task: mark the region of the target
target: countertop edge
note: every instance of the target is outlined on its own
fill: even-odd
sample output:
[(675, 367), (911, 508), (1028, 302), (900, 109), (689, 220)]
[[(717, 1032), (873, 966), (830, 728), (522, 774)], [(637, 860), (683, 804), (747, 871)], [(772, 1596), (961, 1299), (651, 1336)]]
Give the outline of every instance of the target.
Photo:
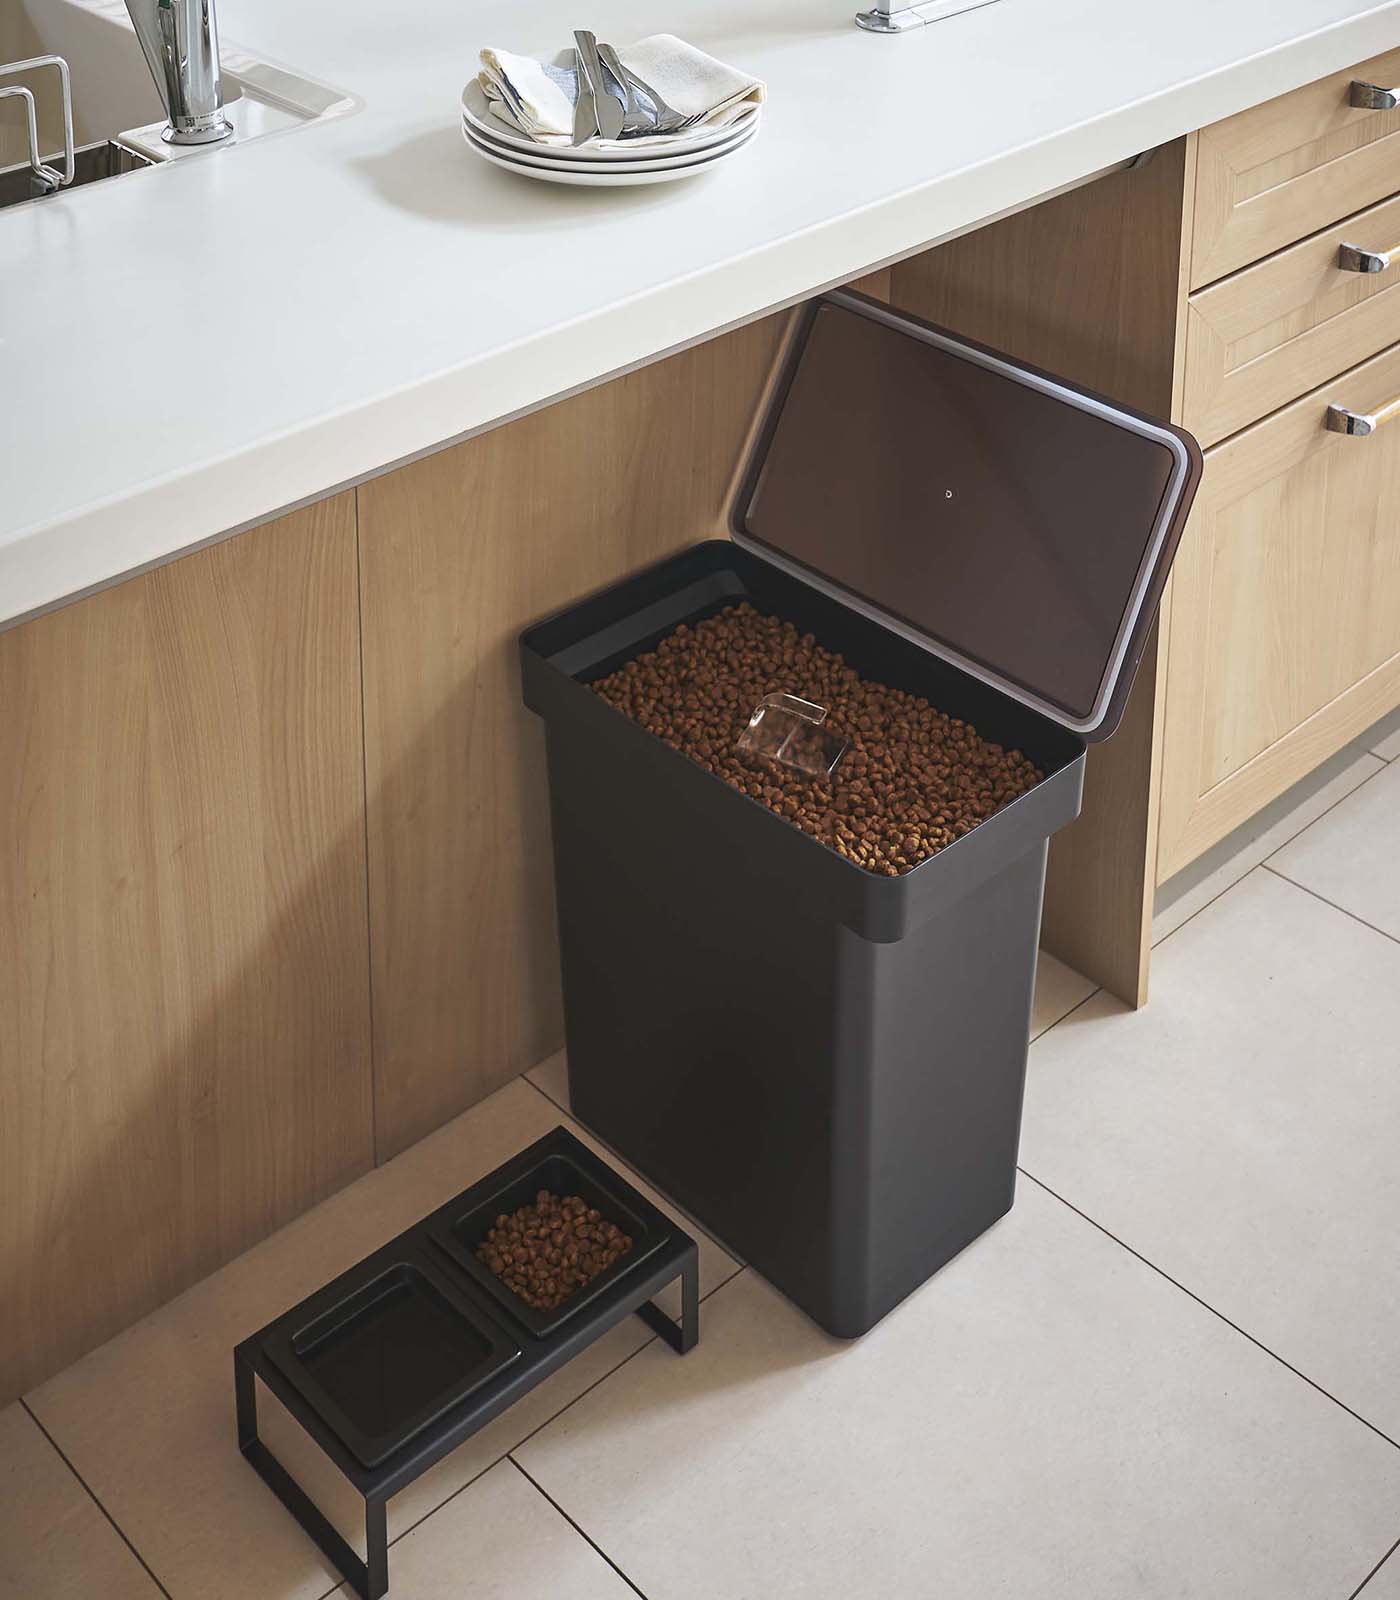
[(1098, 118), (839, 216), (747, 255), (724, 262), (480, 360), (378, 396), (226, 457), (199, 463), (58, 520), (20, 530), (0, 551), (0, 630), (505, 422), (1005, 215), (1150, 149), (1393, 47), (1400, 41), (1400, 0), (1387, 0), (1369, 11), (1249, 57)]

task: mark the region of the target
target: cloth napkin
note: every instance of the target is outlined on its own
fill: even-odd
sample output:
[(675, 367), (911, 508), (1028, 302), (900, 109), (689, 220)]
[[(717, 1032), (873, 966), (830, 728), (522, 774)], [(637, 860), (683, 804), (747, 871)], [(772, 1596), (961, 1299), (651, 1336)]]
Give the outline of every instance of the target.
[[(632, 149), (658, 143), (672, 143), (694, 133), (716, 129), (739, 119), (765, 99), (764, 83), (670, 34), (657, 34), (617, 50), (623, 63), (656, 90), (679, 115), (701, 119), (681, 134), (637, 135), (620, 142), (595, 139), (590, 143)], [(550, 63), (488, 47), (480, 52), (479, 82), (495, 114), (537, 142), (554, 145), (570, 143), (578, 84), (572, 49)], [(638, 92), (637, 99), (645, 108), (648, 97)]]

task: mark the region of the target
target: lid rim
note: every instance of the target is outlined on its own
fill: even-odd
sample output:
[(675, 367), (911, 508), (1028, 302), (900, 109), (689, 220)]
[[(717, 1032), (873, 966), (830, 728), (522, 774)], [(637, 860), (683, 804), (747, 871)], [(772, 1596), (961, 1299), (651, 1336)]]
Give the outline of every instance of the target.
[[(810, 301), (796, 320), (782, 351), (729, 506), (729, 527), (732, 539), (751, 554), (849, 606), (940, 659), (1090, 742), (1108, 737), (1119, 725), (1146, 640), (1202, 472), (1203, 460), (1198, 442), (1185, 430), (852, 290), (836, 290)], [(1160, 445), (1171, 453), (1172, 465), (1091, 706), (1082, 716), (930, 633), (878, 602), (775, 548), (750, 529), (748, 519), (779, 422), (817, 315), (827, 305), (854, 313), (962, 359)]]

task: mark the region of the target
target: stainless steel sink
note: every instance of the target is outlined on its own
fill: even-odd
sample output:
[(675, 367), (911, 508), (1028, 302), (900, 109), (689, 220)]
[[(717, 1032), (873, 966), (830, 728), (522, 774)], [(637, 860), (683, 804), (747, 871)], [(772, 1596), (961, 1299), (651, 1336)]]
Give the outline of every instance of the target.
[[(75, 152), (73, 188), (152, 165), (148, 158), (109, 140), (77, 147)], [(44, 196), (51, 191), (40, 180), (27, 161), (0, 169), (0, 209)]]
[[(79, 147), (75, 186), (172, 161), (229, 159), (239, 145), (264, 137), (286, 135), (359, 108), (357, 97), (262, 57), (225, 37), (221, 51), (225, 113), (234, 133), (217, 146), (167, 144), (161, 137), (166, 117), (123, 0), (0, 0), (0, 64), (51, 54), (63, 56), (71, 72), (74, 127)], [(47, 192), (29, 179), (24, 115), (18, 100), (0, 100), (0, 209), (30, 200)], [(51, 73), (15, 78), (32, 90), (37, 111), (39, 143), (47, 161), (64, 146), (62, 98)]]

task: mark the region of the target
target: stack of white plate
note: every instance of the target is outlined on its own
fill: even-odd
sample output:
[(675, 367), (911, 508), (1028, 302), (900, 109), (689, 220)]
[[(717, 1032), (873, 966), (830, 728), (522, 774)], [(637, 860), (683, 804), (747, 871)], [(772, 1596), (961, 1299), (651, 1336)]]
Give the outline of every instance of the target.
[(703, 128), (663, 137), (651, 136), (639, 140), (592, 141), (580, 146), (538, 144), (513, 125), (494, 113), (478, 80), (472, 79), (462, 93), (462, 133), (469, 146), (492, 164), (541, 181), (586, 186), (625, 186), (662, 183), (708, 171), (746, 146), (759, 132), (759, 108), (755, 106), (726, 126)]

